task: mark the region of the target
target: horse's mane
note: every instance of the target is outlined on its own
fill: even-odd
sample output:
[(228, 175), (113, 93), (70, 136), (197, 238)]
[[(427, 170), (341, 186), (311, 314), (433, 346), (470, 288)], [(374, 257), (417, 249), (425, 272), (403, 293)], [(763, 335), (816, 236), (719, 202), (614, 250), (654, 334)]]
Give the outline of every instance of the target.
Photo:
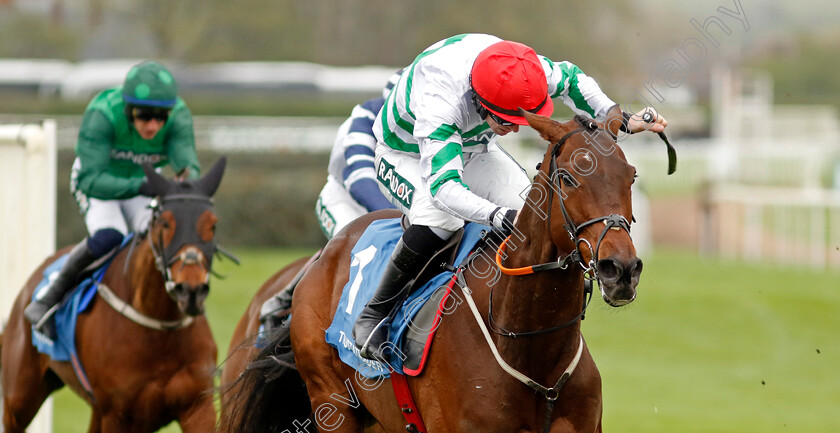
[(589, 118), (579, 114), (577, 114), (573, 119), (578, 123), (585, 128), (589, 130), (593, 130), (597, 129), (603, 125), (595, 120)]

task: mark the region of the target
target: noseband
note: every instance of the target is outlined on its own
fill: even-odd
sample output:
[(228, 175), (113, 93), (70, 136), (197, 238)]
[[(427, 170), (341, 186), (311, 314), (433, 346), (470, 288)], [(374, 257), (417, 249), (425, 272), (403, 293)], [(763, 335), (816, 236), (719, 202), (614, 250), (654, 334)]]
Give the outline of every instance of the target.
[[(169, 246), (163, 247), (163, 234), (159, 233), (157, 242), (153, 242), (151, 234), (148, 236), (149, 242), (155, 261), (156, 268), (163, 274), (166, 291), (171, 297), (177, 285), (172, 279), (170, 267), (180, 260), (183, 266), (192, 265), (200, 265), (206, 272), (205, 284), (209, 284), (209, 279), (212, 272), (212, 258), (216, 251), (216, 246), (213, 240), (206, 242), (200, 239), (194, 230), (190, 231), (180, 230), (176, 221), (175, 234)], [(212, 198), (196, 194), (174, 194), (162, 197), (160, 201), (154, 200), (150, 205), (153, 211), (153, 221), (157, 220), (161, 213), (166, 210), (164, 206), (168, 203), (194, 202), (195, 204), (183, 210), (188, 213), (187, 217), (193, 217), (197, 220), (199, 215), (205, 210), (212, 208), (213, 204)], [(186, 244), (195, 245), (188, 248), (179, 254), (176, 253)]]

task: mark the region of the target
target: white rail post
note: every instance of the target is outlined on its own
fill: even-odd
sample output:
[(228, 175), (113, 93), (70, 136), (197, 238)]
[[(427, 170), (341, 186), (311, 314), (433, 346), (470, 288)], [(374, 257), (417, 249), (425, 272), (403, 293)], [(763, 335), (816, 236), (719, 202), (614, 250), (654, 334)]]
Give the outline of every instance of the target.
[[(0, 225), (0, 317), (4, 328), (15, 299), (30, 275), (44, 259), (55, 251), (56, 199), (56, 122), (51, 120), (45, 120), (39, 125), (0, 125)], [(52, 398), (44, 403), (35, 419), (26, 431), (37, 433), (50, 433), (52, 429)]]

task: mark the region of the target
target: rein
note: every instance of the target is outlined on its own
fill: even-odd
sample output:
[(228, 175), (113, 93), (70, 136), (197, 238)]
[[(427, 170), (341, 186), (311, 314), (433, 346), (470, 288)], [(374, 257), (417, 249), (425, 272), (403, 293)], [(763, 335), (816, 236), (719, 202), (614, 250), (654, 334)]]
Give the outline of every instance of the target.
[[(562, 193), (557, 192), (559, 203), (564, 220), (564, 227), (575, 247), (572, 251), (563, 257), (558, 257), (557, 261), (516, 268), (508, 268), (502, 265), (502, 256), (511, 237), (510, 235), (501, 243), (496, 252), (496, 263), (502, 273), (514, 276), (530, 275), (539, 272), (557, 269), (566, 270), (571, 264), (576, 263), (581, 266), (584, 278), (584, 289), (585, 299), (580, 313), (566, 323), (546, 329), (517, 333), (507, 330), (498, 324), (493, 317), (492, 310), (492, 288), (490, 295), (490, 302), (488, 318), (491, 328), (497, 334), (513, 338), (517, 337), (539, 335), (562, 329), (584, 319), (586, 310), (591, 300), (592, 292), (592, 282), (598, 280), (596, 262), (601, 244), (609, 230), (619, 230), (624, 229), (629, 235), (630, 224), (622, 215), (614, 214), (593, 218), (578, 225), (573, 222), (567, 210)], [(555, 145), (551, 152), (550, 164), (548, 171), (550, 182), (563, 176), (564, 170), (559, 169), (556, 164), (556, 159), (562, 146), (569, 138), (578, 133), (596, 128), (595, 124), (590, 122), (587, 126), (573, 130), (562, 137)], [(583, 229), (599, 222), (603, 222), (604, 226), (594, 248), (587, 239), (579, 237)], [(590, 262), (586, 263), (580, 249), (581, 244), (585, 244), (589, 249), (591, 256)], [(548, 201), (548, 227), (551, 228), (551, 211), (554, 194), (549, 194)], [(557, 183), (558, 191), (562, 191)]]

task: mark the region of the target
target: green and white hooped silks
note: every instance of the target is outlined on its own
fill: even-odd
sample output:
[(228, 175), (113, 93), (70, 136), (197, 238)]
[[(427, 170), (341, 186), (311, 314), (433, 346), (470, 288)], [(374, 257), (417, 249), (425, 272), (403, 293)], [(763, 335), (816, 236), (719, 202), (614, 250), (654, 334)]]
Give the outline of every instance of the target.
[[(376, 163), (377, 177), (382, 193), (409, 218), (411, 224), (423, 225), (448, 231), (456, 231), (464, 225), (464, 220), (446, 211), (441, 204), (422, 183), (419, 155), (397, 151), (380, 143), (376, 150)], [(465, 153), (464, 169), (461, 177), (469, 190), (479, 197), (503, 207), (520, 210), (524, 204), (524, 198), (530, 186), (530, 181), (525, 171), (495, 141), (491, 141), (485, 153)], [(445, 188), (437, 189), (437, 194), (446, 193)]]

